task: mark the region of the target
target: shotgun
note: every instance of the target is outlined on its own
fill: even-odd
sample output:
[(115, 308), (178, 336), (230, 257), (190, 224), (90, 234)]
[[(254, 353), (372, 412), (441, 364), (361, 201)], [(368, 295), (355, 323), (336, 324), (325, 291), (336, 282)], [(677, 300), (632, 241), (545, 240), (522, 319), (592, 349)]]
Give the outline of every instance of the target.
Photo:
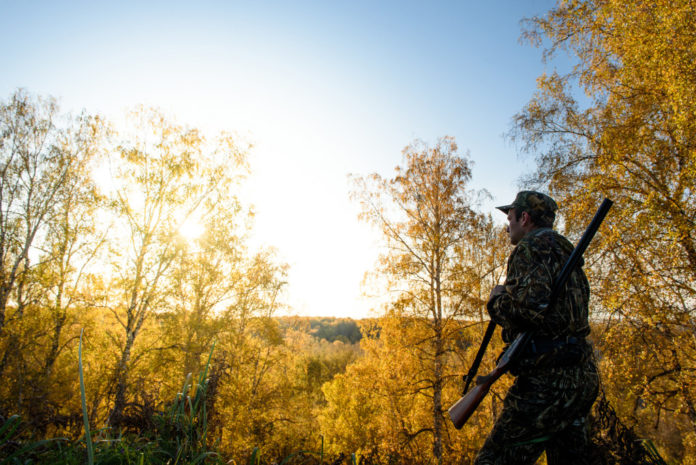
[[(476, 386), (457, 401), (447, 412), (456, 429), (461, 429), (476, 409), (490, 389), (493, 383), (509, 370), (522, 353), (526, 345), (532, 337), (532, 332), (521, 332), (505, 350), (494, 370), (487, 375), (477, 377)], [(613, 203), (610, 199), (605, 198), (594, 217), (564, 266), (561, 272), (552, 285), (552, 291), (548, 303), (544, 304), (545, 309), (554, 304), (572, 272), (579, 263), (581, 258)], [(469, 373), (468, 378), (473, 376)]]

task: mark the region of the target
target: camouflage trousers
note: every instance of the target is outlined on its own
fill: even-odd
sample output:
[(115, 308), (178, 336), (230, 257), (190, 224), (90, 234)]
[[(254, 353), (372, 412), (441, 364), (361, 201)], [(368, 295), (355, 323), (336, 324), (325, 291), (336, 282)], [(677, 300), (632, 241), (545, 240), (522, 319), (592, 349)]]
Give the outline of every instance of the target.
[(503, 409), (484, 445), (475, 459), (475, 465), (493, 465), (534, 464), (545, 450), (549, 465), (583, 465), (591, 463), (590, 455), (591, 449), (590, 434), (586, 418), (598, 393), (599, 379), (593, 360), (586, 360), (580, 365), (548, 369), (519, 375), (505, 397)]

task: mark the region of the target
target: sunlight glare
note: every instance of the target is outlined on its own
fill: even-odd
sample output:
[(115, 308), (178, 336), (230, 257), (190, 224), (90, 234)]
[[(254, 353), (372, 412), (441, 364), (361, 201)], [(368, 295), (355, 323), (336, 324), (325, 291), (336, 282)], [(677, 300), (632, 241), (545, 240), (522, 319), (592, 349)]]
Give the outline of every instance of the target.
[(197, 221), (189, 219), (182, 224), (178, 230), (180, 235), (189, 242), (193, 242), (203, 235), (205, 231), (205, 227)]

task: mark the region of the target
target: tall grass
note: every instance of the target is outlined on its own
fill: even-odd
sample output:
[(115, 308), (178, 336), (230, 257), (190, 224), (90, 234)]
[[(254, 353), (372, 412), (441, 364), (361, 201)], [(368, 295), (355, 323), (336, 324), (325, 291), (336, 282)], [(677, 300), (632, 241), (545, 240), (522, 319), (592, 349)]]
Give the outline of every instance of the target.
[(24, 463), (22, 458), (36, 450), (44, 447), (52, 443), (57, 443), (66, 439), (58, 438), (51, 440), (32, 441), (21, 443), (18, 437), (21, 425), (21, 419), (18, 415), (13, 415), (6, 420), (0, 427), (0, 465), (7, 465), (11, 464)]
[(94, 465), (94, 450), (90, 431), (89, 418), (87, 410), (83, 368), (82, 353), (82, 342), (84, 331), (82, 328), (79, 341), (78, 356), (79, 380), (80, 384), (81, 400), (85, 433), (85, 441), (87, 450), (88, 462), (89, 465)]
[(210, 461), (217, 461), (219, 455), (213, 450), (209, 450), (207, 443), (207, 408), (206, 404), (208, 384), (207, 376), (215, 344), (214, 343), (203, 371), (199, 376), (196, 385), (191, 384), (191, 373), (187, 376), (180, 392), (166, 411), (154, 418), (156, 437), (160, 452), (166, 462), (173, 465), (182, 464), (198, 464), (210, 459)]

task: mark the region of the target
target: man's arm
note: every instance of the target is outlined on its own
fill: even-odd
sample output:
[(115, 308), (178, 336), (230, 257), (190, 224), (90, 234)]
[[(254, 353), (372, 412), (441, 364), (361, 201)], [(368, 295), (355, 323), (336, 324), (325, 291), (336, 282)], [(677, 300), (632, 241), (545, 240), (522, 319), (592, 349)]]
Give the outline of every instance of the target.
[(544, 238), (536, 236), (520, 242), (514, 252), (510, 260), (507, 279), (505, 286), (495, 286), (491, 292), (487, 307), (492, 320), (506, 329), (516, 332), (538, 328), (543, 322), (545, 305), (550, 299), (553, 273), (550, 253), (542, 255), (534, 251), (542, 247), (546, 247)]

